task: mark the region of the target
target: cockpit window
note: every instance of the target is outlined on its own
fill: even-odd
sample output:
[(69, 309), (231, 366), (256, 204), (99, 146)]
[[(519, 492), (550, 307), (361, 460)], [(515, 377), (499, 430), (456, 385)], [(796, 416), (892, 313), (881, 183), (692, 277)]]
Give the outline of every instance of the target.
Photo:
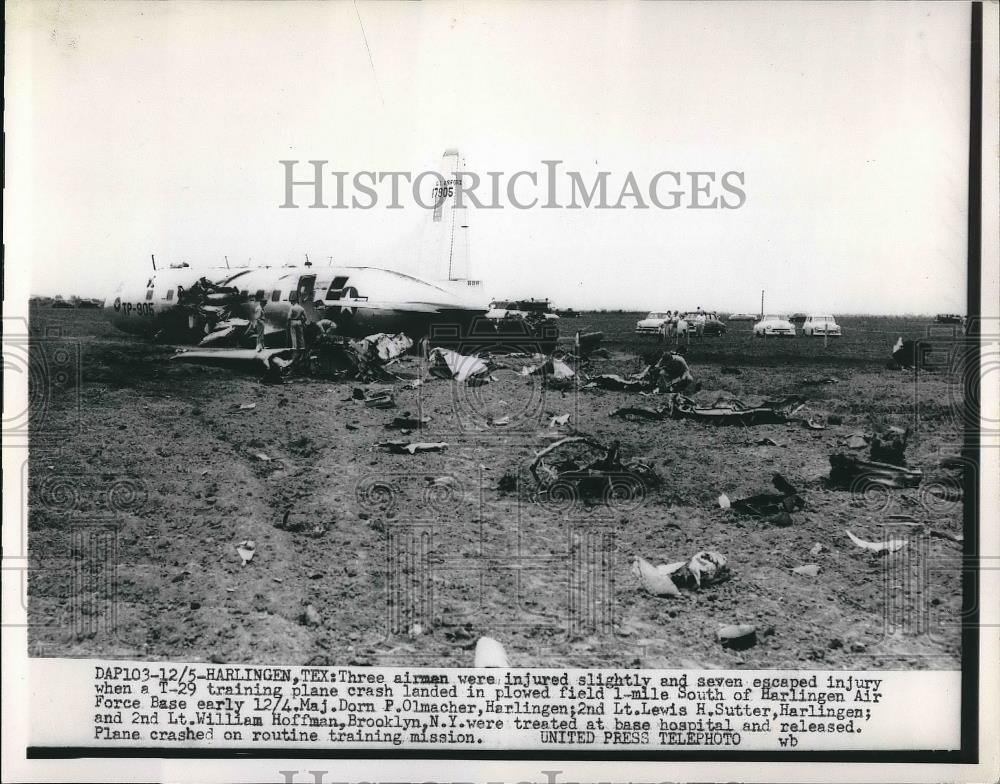
[(166, 294), (165, 296), (165, 300), (168, 301), (172, 301), (173, 299), (174, 293), (174, 289), (169, 289)]
[(150, 288), (148, 289), (147, 289), (145, 298), (147, 301), (153, 299), (154, 292), (154, 288)]
[(271, 301), (273, 302), (277, 302), (280, 300), (281, 294), (280, 290), (275, 290), (272, 292)]

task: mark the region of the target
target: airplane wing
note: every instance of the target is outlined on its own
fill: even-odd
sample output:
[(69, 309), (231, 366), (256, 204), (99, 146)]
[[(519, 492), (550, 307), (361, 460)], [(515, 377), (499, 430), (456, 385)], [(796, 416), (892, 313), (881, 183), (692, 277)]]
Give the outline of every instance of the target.
[(363, 298), (344, 298), (335, 300), (323, 300), (323, 304), (328, 307), (335, 307), (377, 310), (388, 310), (421, 313), (439, 313), (444, 309), (453, 309), (448, 306), (425, 302), (402, 302), (382, 301)]

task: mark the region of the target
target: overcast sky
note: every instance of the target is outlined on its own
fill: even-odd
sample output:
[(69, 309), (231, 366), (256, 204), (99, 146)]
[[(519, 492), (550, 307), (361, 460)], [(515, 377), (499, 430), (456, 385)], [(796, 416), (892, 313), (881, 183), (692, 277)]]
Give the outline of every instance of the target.
[(282, 159), (329, 160), (331, 170), (419, 171), (437, 167), (445, 147), (459, 147), (471, 172), (542, 170), (541, 160), (558, 159), (588, 180), (606, 170), (614, 200), (629, 170), (642, 185), (659, 171), (743, 171), (746, 203), (736, 210), (475, 210), (470, 221), (472, 269), (491, 296), (550, 296), (559, 306), (757, 310), (762, 287), (768, 291), (768, 310), (905, 313), (964, 312), (970, 7), (962, 3), (546, 3), (199, 3), (170, 0), (162, 3), (17, 3), (7, 5), (7, 200), (7, 264), (31, 265), (33, 294), (103, 296), (124, 275), (145, 276), (153, 252), (160, 263), (301, 262), (304, 258), (414, 270), (427, 213), (407, 198), (403, 210), (285, 210)]

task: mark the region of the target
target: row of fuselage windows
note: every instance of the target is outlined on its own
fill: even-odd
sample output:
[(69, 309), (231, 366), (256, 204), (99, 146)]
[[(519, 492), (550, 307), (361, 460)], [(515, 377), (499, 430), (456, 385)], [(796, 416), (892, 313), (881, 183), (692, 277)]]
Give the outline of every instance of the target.
[[(271, 293), (270, 302), (277, 302), (281, 300), (281, 290), (275, 290)], [(174, 289), (170, 288), (164, 297), (164, 301), (171, 302), (174, 297)], [(259, 300), (264, 298), (266, 293), (265, 290), (258, 290), (255, 295), (254, 299)], [(152, 300), (154, 296), (154, 288), (149, 288), (146, 292), (146, 300)], [(249, 296), (249, 290), (245, 290), (240, 292), (243, 297)], [(289, 297), (296, 292), (293, 290), (288, 292)]]

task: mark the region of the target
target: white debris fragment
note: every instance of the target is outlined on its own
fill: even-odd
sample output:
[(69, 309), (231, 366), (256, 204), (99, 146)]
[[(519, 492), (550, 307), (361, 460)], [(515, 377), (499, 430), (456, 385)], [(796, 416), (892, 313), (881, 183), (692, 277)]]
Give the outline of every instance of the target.
[(406, 453), (413, 455), (419, 452), (440, 451), (448, 447), (448, 444), (444, 442), (419, 442), (409, 443), (401, 441), (381, 442), (378, 446), (390, 452), (399, 454)]
[(481, 668), (506, 668), (510, 667), (509, 661), (506, 653), (502, 645), (496, 640), (492, 638), (483, 636), (478, 639), (476, 646), (474, 660), (474, 667)]
[(431, 374), (443, 378), (450, 378), (464, 383), (473, 377), (488, 373), (488, 367), (484, 361), (477, 357), (463, 355), (448, 349), (437, 347), (430, 352), (428, 358), (432, 365), (430, 369)]
[(907, 540), (898, 538), (894, 538), (886, 541), (878, 542), (873, 542), (861, 539), (857, 537), (849, 530), (845, 529), (845, 531), (854, 544), (864, 549), (879, 553), (890, 553), (898, 551), (907, 545)]
[(637, 555), (633, 560), (631, 571), (640, 581), (644, 589), (653, 595), (660, 596), (680, 597), (681, 593), (671, 577), (673, 573), (686, 565), (683, 561), (667, 565), (654, 566)]
[(242, 566), (246, 566), (253, 558), (256, 550), (256, 543), (252, 540), (245, 540), (236, 545), (236, 549), (242, 561)]
[(698, 588), (711, 585), (728, 579), (729, 571), (727, 560), (722, 554), (710, 551), (700, 551), (694, 555), (686, 565)]

